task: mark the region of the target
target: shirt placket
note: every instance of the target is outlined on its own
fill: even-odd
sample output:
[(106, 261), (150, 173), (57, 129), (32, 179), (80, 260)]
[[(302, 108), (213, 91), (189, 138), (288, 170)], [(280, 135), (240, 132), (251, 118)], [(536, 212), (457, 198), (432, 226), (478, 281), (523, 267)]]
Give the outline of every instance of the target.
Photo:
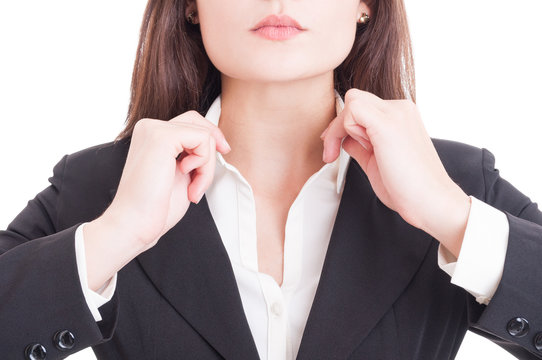
[[(292, 205), (288, 213), (285, 229), (284, 258), (283, 281), (281, 291), (287, 315), (289, 311), (292, 297), (293, 297), (301, 279), (303, 260), (303, 251), (302, 253), (304, 239), (303, 228), (304, 207), (303, 200), (303, 193), (300, 193)], [(290, 316), (285, 317), (285, 332), (284, 336), (285, 340), (285, 359), (289, 360), (293, 360), (295, 356), (295, 352), (290, 341)]]
[(255, 202), (251, 187), (243, 178), (239, 173), (238, 175), (240, 180), (237, 184), (238, 210), (240, 215), (244, 213), (244, 216), (238, 216), (238, 221), (240, 252), (241, 261), (243, 266), (255, 272), (258, 272), (257, 247), (257, 238), (256, 219)]
[(286, 359), (287, 327), (287, 307), (281, 290), (274, 278), (266, 274), (259, 272), (258, 267), (257, 238), (255, 200), (251, 187), (238, 171), (235, 171), (240, 181), (237, 182), (237, 188), (238, 208), (239, 214), (244, 214), (244, 216), (238, 216), (239, 242), (240, 259), (243, 266), (258, 274), (258, 278), (260, 286), (267, 308), (267, 359)]

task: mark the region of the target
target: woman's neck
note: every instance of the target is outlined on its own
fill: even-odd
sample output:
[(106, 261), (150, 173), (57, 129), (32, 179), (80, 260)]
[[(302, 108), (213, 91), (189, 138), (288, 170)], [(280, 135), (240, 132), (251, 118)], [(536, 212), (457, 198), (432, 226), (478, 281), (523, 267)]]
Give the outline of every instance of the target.
[(219, 125), (232, 149), (224, 158), (241, 172), (253, 186), (265, 189), (276, 188), (287, 183), (304, 183), (308, 177), (324, 165), (322, 159), (323, 143), (319, 136), (336, 115), (333, 81), (333, 72), (321, 76), (292, 82), (258, 83), (247, 82), (222, 76), (221, 113)]

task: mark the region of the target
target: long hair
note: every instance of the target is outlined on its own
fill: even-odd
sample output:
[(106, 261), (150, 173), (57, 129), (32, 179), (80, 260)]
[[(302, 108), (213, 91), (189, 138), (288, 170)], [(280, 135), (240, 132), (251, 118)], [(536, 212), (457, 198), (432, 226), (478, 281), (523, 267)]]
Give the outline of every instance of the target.
[[(125, 127), (116, 140), (130, 137), (137, 121), (143, 118), (150, 118), (168, 120), (191, 109), (204, 114), (221, 91), (220, 73), (211, 62), (205, 51), (198, 25), (189, 24), (184, 17), (187, 0), (149, 0), (144, 14), (132, 78), (130, 103)], [(370, 92), (384, 99), (410, 99), (415, 102), (415, 78), (411, 42), (403, 0), (371, 0), (365, 2), (372, 11), (368, 24), (358, 25), (353, 46), (348, 56), (334, 71), (334, 87), (342, 97), (351, 88), (356, 88)]]

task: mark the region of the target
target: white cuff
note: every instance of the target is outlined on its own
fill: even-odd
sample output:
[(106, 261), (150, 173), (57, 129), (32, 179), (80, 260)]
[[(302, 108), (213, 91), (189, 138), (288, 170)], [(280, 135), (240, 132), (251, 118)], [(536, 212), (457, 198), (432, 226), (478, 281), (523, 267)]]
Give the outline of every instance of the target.
[(481, 201), (471, 195), (471, 206), (466, 229), (458, 260), (443, 246), (439, 246), (438, 253), (438, 266), (451, 276), (451, 283), (463, 288), (475, 297), (477, 302), (487, 305), (493, 296), (500, 282), (502, 276), (508, 243), (509, 227), (508, 220), (505, 213)]
[(83, 230), (85, 223), (76, 228), (75, 239), (75, 247), (77, 267), (82, 289), (85, 299), (90, 311), (97, 322), (102, 320), (102, 318), (98, 308), (111, 300), (116, 288), (117, 274), (116, 274), (108, 281), (96, 292), (95, 292), (88, 287), (87, 271), (84, 241)]

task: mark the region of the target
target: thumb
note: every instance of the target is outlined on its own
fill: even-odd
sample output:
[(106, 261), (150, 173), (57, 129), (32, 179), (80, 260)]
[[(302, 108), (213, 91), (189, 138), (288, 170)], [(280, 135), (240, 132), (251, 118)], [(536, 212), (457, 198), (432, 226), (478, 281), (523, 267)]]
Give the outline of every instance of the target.
[(343, 141), (342, 146), (346, 152), (350, 154), (358, 163), (362, 168), (365, 173), (367, 173), (367, 167), (372, 154), (372, 149), (373, 148), (369, 147), (370, 150), (366, 149), (365, 145), (363, 145), (348, 135)]

